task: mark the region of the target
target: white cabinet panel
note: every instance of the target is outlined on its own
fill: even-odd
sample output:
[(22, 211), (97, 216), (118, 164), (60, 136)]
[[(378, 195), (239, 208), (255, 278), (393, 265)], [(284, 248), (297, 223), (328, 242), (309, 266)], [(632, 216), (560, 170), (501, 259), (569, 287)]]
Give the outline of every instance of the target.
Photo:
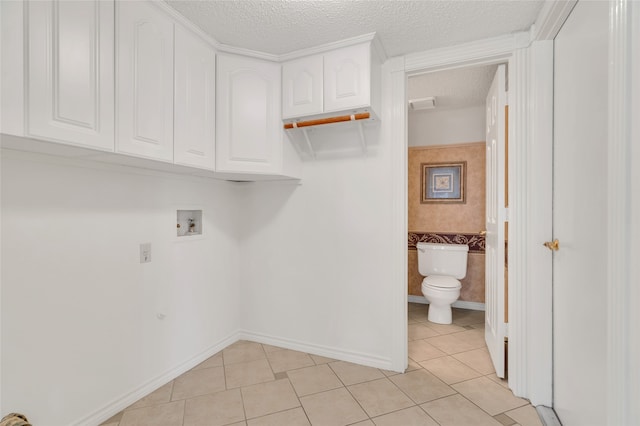
[(370, 98), (371, 82), (370, 78), (371, 70), (371, 49), (369, 44), (360, 44), (332, 51), (325, 54), (324, 59), (324, 108), (325, 112), (339, 111), (347, 109), (365, 107), (371, 105)]
[(282, 114), (283, 118), (291, 118), (323, 113), (323, 59), (322, 55), (316, 55), (285, 63), (282, 68), (283, 96), (283, 109)]
[(28, 80), (28, 135), (113, 151), (114, 146), (114, 62), (113, 37), (114, 3), (106, 1), (38, 1), (28, 3)]
[(215, 166), (214, 152), (215, 148), (215, 53), (209, 45), (180, 26), (176, 26), (175, 37), (175, 81), (174, 138), (174, 163), (213, 170)]
[(158, 160), (173, 161), (173, 37), (174, 25), (170, 18), (151, 3), (135, 1), (117, 2), (117, 19), (118, 137), (116, 143), (116, 151)]
[(216, 171), (232, 171), (266, 173), (279, 172), (282, 167), (282, 150), (283, 136), (280, 119), (280, 88), (280, 64), (250, 58), (228, 55), (219, 55), (217, 63), (217, 88), (218, 94), (216, 130)]

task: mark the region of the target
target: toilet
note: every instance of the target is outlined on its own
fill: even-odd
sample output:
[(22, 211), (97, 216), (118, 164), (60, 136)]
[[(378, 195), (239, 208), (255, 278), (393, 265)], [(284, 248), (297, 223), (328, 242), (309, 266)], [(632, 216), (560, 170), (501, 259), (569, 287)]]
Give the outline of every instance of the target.
[(451, 306), (458, 298), (460, 294), (461, 284), (459, 280), (466, 276), (469, 245), (453, 244), (444, 244), (417, 242), (419, 274), (425, 276), (421, 288), (424, 296), (430, 304), (428, 312), (428, 321), (440, 324), (452, 324), (452, 313)]

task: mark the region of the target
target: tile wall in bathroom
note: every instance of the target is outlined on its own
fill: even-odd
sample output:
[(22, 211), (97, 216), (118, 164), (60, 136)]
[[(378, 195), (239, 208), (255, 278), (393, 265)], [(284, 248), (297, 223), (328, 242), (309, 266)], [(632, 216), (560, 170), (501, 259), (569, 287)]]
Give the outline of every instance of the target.
[[(408, 154), (408, 227), (410, 233), (461, 234), (477, 234), (485, 228), (485, 142), (477, 142), (457, 145), (410, 147)], [(421, 163), (460, 162), (467, 161), (466, 180), (466, 204), (421, 204), (420, 199), (421, 183)], [(467, 276), (462, 282), (461, 296), (459, 300), (484, 303), (484, 255), (479, 249), (469, 253)], [(408, 294), (422, 296), (420, 287), (422, 278), (418, 272), (417, 253), (416, 249), (408, 248)]]

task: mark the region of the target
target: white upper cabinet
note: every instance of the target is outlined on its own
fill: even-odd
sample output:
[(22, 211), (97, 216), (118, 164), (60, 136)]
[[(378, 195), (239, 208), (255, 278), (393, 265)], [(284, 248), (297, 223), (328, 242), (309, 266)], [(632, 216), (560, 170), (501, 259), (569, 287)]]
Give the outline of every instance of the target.
[(372, 42), (366, 42), (290, 61), (283, 64), (283, 86), (282, 93), (283, 103), (282, 118), (286, 121), (307, 117), (319, 118), (334, 115), (338, 113), (351, 114), (355, 112), (371, 112), (376, 119), (379, 108), (380, 84), (380, 60), (372, 47)]
[(215, 165), (215, 54), (211, 46), (177, 24), (175, 31), (175, 95), (174, 124), (174, 163), (189, 166), (213, 170)]
[(114, 3), (107, 1), (31, 1), (26, 4), (27, 39), (26, 43), (27, 67), (25, 71), (27, 92), (26, 103), (27, 117), (26, 134), (34, 137), (110, 151), (114, 150)]
[(319, 114), (323, 112), (323, 55), (317, 55), (288, 62), (282, 68), (283, 95), (282, 104), (282, 114), (283, 118), (291, 118)]
[(262, 60), (226, 54), (217, 57), (217, 73), (216, 170), (220, 172), (273, 173), (281, 172), (282, 168), (283, 133), (281, 121), (281, 69), (280, 64)]
[(370, 81), (371, 67), (371, 49), (369, 44), (362, 44), (334, 50), (324, 55), (324, 112), (331, 112), (343, 111), (348, 109), (365, 108), (371, 105), (370, 99), (371, 85)]
[(117, 38), (117, 90), (118, 130), (116, 146), (117, 152), (165, 161), (173, 162), (173, 140), (174, 24), (170, 17), (151, 2), (133, 1), (117, 2), (116, 34)]

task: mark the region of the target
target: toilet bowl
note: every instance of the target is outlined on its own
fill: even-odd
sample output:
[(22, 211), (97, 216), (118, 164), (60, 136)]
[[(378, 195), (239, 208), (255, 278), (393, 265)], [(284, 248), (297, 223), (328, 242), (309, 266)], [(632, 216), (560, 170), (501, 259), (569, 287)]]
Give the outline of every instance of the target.
[(452, 324), (452, 314), (451, 305), (458, 299), (460, 294), (461, 284), (457, 279), (451, 277), (432, 275), (424, 279), (421, 286), (421, 289), (424, 296), (430, 303), (428, 313), (428, 321), (440, 324)]
[(461, 286), (460, 280), (466, 276), (468, 249), (467, 245), (429, 243), (417, 243), (419, 271), (421, 275), (425, 276), (421, 286), (422, 293), (429, 303), (428, 321), (440, 324), (452, 324), (452, 314), (451, 305), (459, 298)]

